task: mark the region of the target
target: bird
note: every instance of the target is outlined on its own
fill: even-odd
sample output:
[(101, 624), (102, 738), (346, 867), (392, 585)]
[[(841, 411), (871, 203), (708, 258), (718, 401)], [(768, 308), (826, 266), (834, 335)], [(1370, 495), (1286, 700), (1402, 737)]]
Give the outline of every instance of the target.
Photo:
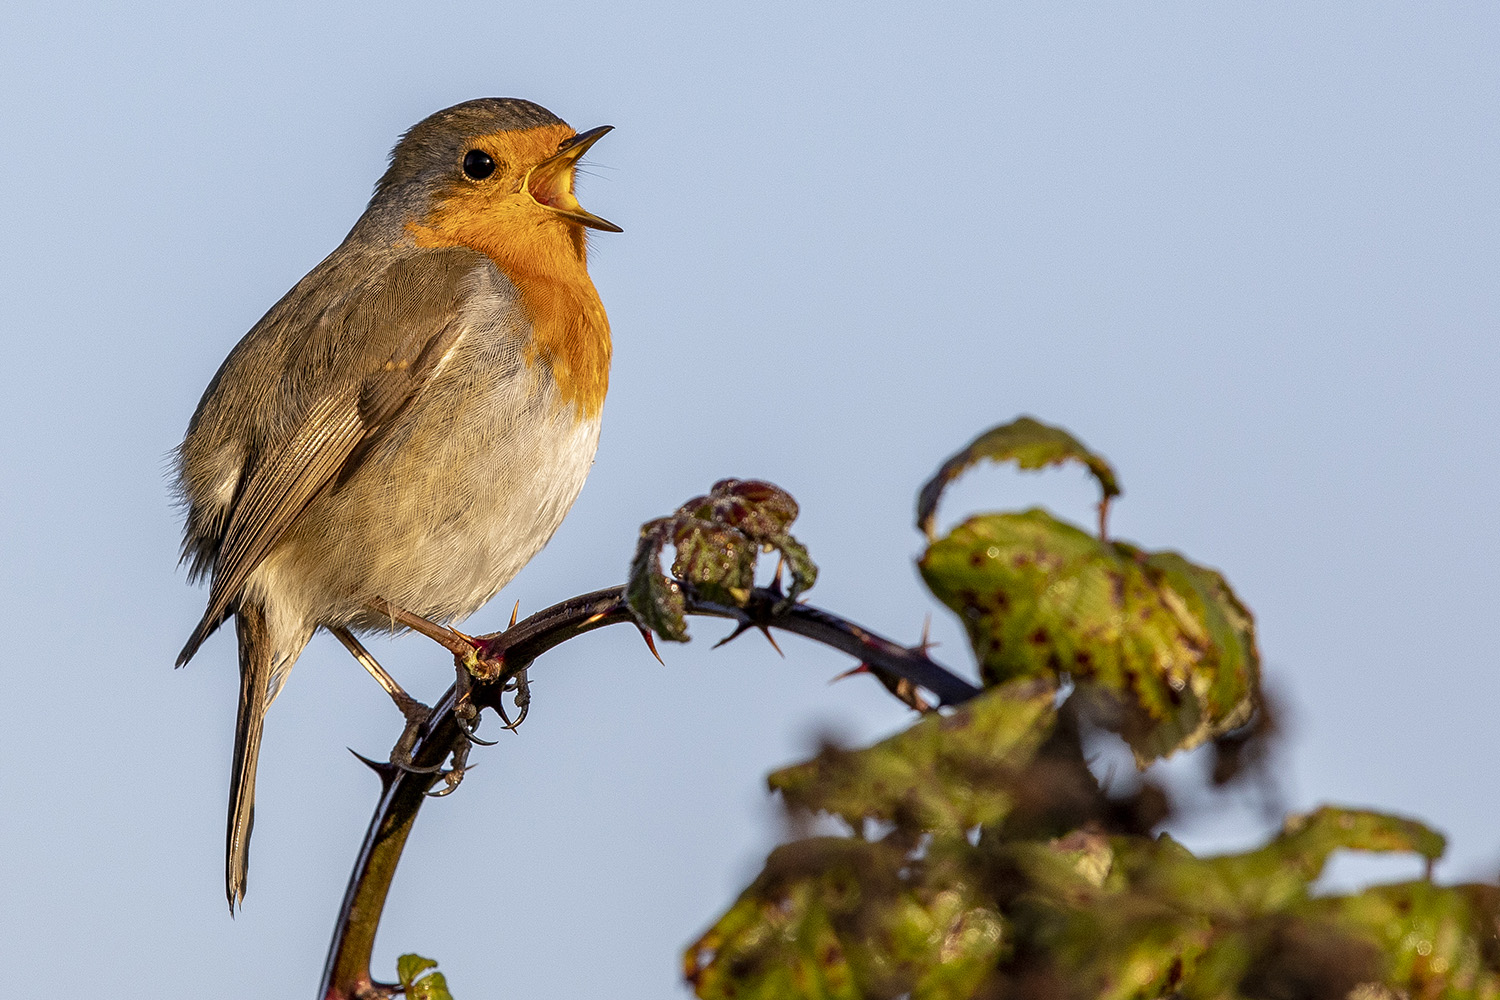
[(611, 361), (610, 323), (587, 270), (588, 230), (623, 231), (582, 208), (573, 192), (577, 162), (612, 126), (578, 132), (535, 102), (483, 97), (435, 112), (401, 135), (364, 211), (343, 241), (275, 304), (232, 349), (203, 394), (175, 456), (176, 492), (184, 514), (182, 556), (191, 581), (210, 579), (207, 608), (177, 659), (180, 668), (230, 615), (235, 618), (240, 680), (229, 794), (225, 881), (231, 916), (245, 899), (258, 756), (266, 712), (313, 633), (321, 627), (339, 637), (409, 713), (412, 702), (361, 648), (354, 634), (393, 629), (392, 609), (439, 624), (460, 622), (483, 606), (549, 541), (579, 494), (596, 453)]

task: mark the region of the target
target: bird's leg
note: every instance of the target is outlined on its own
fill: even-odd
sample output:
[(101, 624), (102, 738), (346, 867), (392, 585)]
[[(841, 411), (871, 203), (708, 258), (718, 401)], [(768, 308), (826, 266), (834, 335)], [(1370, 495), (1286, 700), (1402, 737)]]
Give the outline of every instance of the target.
[[(369, 610), (389, 620), (393, 626), (399, 625), (428, 636), (453, 653), (457, 670), (455, 716), (462, 738), (453, 750), (453, 768), (443, 776), (447, 786), (440, 794), (450, 793), (461, 780), (465, 769), (463, 764), (471, 744), (490, 745), (494, 743), (476, 737), (481, 712), (469, 696), (475, 679), (491, 681), (501, 676), (504, 669), (504, 651), (496, 655), (490, 644), (452, 628), (438, 624), (380, 598), (371, 598), (365, 603)], [(392, 752), (392, 763), (409, 770), (426, 771), (411, 766), (411, 753), (422, 723), (426, 718), (425, 713), (422, 720), (408, 726)], [(526, 716), (530, 690), (523, 673), (507, 684), (507, 689), (516, 691), (516, 704), (521, 713), (514, 723), (501, 712), (508, 728), (514, 729)], [(396, 685), (346, 631), (340, 637), (367, 669), (378, 670), (391, 685)], [(515, 625), (519, 607), (518, 601), (509, 624)]]
[(438, 624), (400, 608), (381, 598), (370, 598), (366, 606), (372, 611), (390, 620), (393, 625), (400, 625), (425, 635), (442, 645), (454, 655), (456, 663), (474, 677), (483, 680), (491, 680), (499, 675), (503, 667), (501, 660), (488, 657), (484, 643), (458, 630)]
[[(448, 787), (442, 794), (446, 794), (456, 786), (463, 773), (459, 753), (466, 755), (470, 744), (493, 745), (493, 741), (481, 740), (476, 734), (481, 713), (469, 696), (474, 679), (493, 680), (503, 671), (503, 653), (495, 657), (484, 642), (450, 627), (440, 625), (379, 598), (372, 598), (366, 604), (370, 610), (390, 620), (393, 625), (401, 625), (425, 635), (442, 645), (454, 655), (457, 675), (456, 682), (455, 718), (462, 735), (462, 752), (455, 748), (455, 771), (448, 772)], [(409, 763), (411, 749), (415, 743), (417, 729), (409, 727), (393, 752)], [(519, 606), (519, 601), (510, 621), (514, 625)], [(401, 761), (392, 759), (401, 767)]]
[(437, 772), (439, 767), (420, 768), (413, 765), (411, 755), (420, 732), (430, 716), (432, 710), (405, 692), (396, 680), (380, 665), (347, 628), (339, 626), (329, 629), (390, 696), (407, 721), (402, 734), (391, 751), (390, 762), (404, 770), (420, 772)]
[(354, 657), (387, 693), (409, 722), (414, 718), (424, 722), (431, 709), (410, 696), (393, 677), (373, 657), (353, 635), (349, 630), (343, 627), (330, 627), (331, 631)]

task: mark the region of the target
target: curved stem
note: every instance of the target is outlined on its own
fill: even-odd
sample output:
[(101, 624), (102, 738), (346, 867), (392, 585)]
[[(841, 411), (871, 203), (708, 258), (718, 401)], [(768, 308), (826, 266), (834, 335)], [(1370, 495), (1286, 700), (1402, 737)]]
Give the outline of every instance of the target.
[[(410, 829), (436, 777), (365, 760), (381, 776), (382, 792), (363, 841), (337, 920), (319, 994), (323, 1000), (372, 1000), (394, 996), (400, 988), (371, 979), (370, 960), (386, 897)], [(833, 614), (804, 604), (786, 604), (782, 594), (758, 588), (743, 608), (702, 601), (687, 593), (687, 614), (736, 620), (743, 627), (776, 628), (803, 636), (855, 656), (895, 693), (897, 680), (922, 687), (950, 706), (976, 696), (980, 689), (927, 658), (924, 648), (908, 649)], [(475, 706), (496, 706), (504, 695), (505, 683), (545, 652), (570, 639), (603, 626), (634, 621), (619, 586), (576, 597), (531, 615), (503, 632), (483, 637), (489, 655), (505, 664), (499, 678), (471, 683), (470, 699)], [(455, 709), (461, 697), (455, 684), (435, 705), (428, 725), (412, 751), (412, 763), (418, 767), (441, 764), (461, 734)]]

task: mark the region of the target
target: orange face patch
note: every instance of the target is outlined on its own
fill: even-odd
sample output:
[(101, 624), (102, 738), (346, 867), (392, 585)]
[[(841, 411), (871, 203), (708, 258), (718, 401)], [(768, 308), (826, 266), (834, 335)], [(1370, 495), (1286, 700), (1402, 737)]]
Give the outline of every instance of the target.
[[(426, 219), (409, 221), (406, 227), (420, 247), (466, 246), (489, 257), (517, 288), (533, 323), (533, 335), (527, 361), (548, 364), (564, 404), (574, 404), (579, 417), (597, 418), (607, 390), (611, 349), (608, 320), (586, 269), (586, 245), (583, 226), (540, 203), (522, 186), (530, 169), (557, 153), (559, 145), (576, 133), (564, 124), (487, 135), (470, 142), (465, 150), (480, 149), (496, 163), (493, 174), (477, 181), (464, 176), (457, 162), (453, 181), (435, 199), (436, 207)], [(567, 170), (565, 183), (571, 192), (572, 170)]]

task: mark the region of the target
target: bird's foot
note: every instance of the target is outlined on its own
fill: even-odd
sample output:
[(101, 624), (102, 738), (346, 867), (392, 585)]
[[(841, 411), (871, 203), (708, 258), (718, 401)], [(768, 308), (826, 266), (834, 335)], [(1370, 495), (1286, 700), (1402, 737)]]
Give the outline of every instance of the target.
[(506, 630), (483, 637), (468, 636), (453, 630), (453, 634), (462, 638), (469, 647), (461, 652), (455, 649), (455, 662), (475, 680), (492, 681), (504, 675), (505, 666), (505, 632), (516, 624), (519, 611), (519, 601), (517, 601)]
[[(460, 725), (471, 739), (478, 724), (478, 708), (472, 704), (471, 697), (474, 682), (492, 683), (498, 680), (502, 683), (497, 696), (487, 692), (482, 700), (496, 709), (508, 730), (515, 731), (529, 712), (530, 694), (526, 668), (508, 670), (506, 664), (507, 632), (516, 625), (519, 612), (519, 600), (514, 607), (507, 630), (481, 637), (466, 637), (473, 648), (466, 656), (455, 656), (458, 671), (457, 686)], [(504, 706), (504, 696), (513, 692), (513, 703), (519, 714), (513, 721)], [(485, 741), (474, 739), (482, 745), (494, 745)]]
[(466, 635), (453, 629), (455, 634), (465, 640), (467, 648), (461, 651), (455, 651), (455, 663), (461, 674), (467, 674), (476, 681), (493, 681), (502, 675), (505, 665), (503, 652), (495, 653), (489, 643), (482, 639)]
[(465, 736), (461, 736), (455, 743), (451, 752), (451, 768), (441, 772), (438, 779), (434, 780), (435, 785), (439, 779), (444, 787), (436, 791), (430, 790), (426, 793), (429, 797), (443, 797), (452, 793), (460, 784), (465, 773), (472, 768), (466, 763), (470, 748), (470, 740)]
[(451, 627), (442, 625), (400, 608), (381, 598), (369, 598), (366, 606), (378, 615), (389, 618), (392, 626), (400, 625), (425, 635), (447, 648), (454, 656), (457, 664), (465, 668), (477, 679), (486, 680), (498, 677), (503, 667), (503, 657), (495, 657), (483, 641)]
[[(529, 688), (528, 671), (524, 668), (506, 683), (502, 693), (502, 699), (496, 701), (496, 710), (505, 724), (505, 728), (513, 732), (517, 730), (528, 714), (531, 697)], [(513, 692), (513, 703), (518, 713), (513, 722), (503, 707), (503, 694), (507, 692)]]
[(402, 770), (414, 773), (438, 773), (441, 769), (440, 765), (428, 767), (418, 766), (413, 763), (412, 755), (416, 744), (431, 716), (431, 709), (407, 695), (403, 692), (393, 698), (405, 717), (406, 724), (400, 737), (390, 753), (390, 763)]
[(455, 706), (455, 721), (463, 737), (468, 743), (484, 746), (494, 746), (498, 742), (481, 739), (476, 735), (481, 719), (481, 710), (469, 699), (469, 691), (472, 682), (465, 679), (467, 675), (461, 670), (458, 685), (460, 693)]

